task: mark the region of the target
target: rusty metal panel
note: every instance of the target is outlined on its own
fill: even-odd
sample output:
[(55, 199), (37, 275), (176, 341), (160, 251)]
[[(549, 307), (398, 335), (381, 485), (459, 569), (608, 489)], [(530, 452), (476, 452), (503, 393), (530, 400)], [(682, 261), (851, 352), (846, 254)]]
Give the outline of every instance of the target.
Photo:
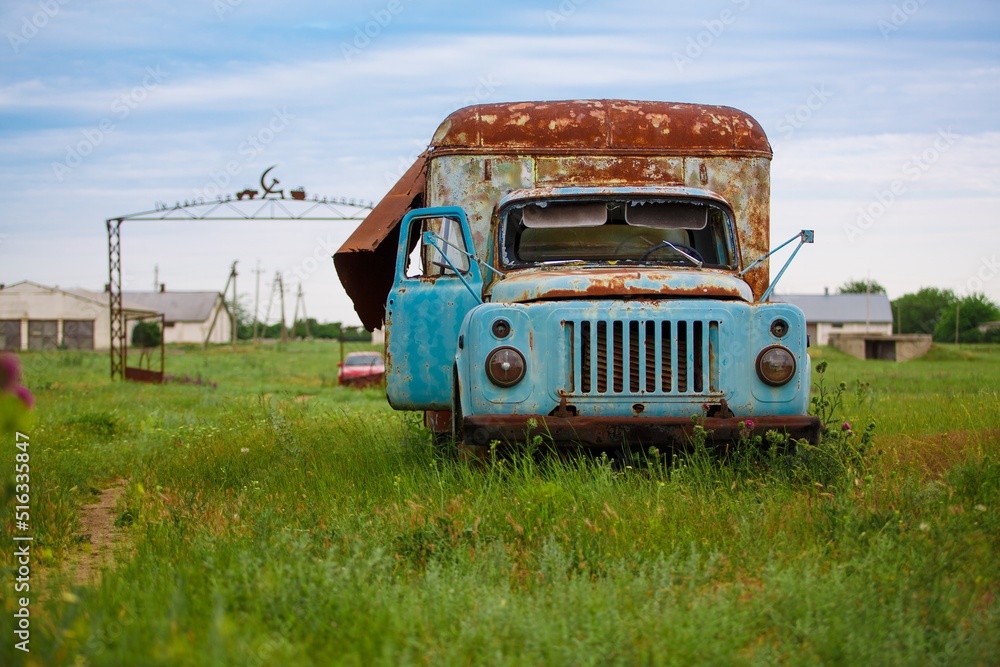
[(334, 255), (334, 262), (338, 275), (364, 326), (370, 331), (381, 326), (384, 317), (386, 300), (393, 283), (398, 241), (398, 226), (403, 216), (411, 209), (422, 205), (426, 177), (427, 153), (421, 155), (378, 204)]
[(435, 157), (431, 162), (428, 170), (426, 202), (428, 206), (458, 206), (464, 209), (468, 220), (475, 250), (479, 257), (488, 258), (491, 220), (496, 203), (512, 190), (534, 187), (534, 160), (529, 156), (524, 157), (518, 156), (447, 155)]
[(474, 147), (484, 147), (489, 152), (506, 148), (563, 148), (580, 149), (605, 147), (607, 143), (607, 105), (600, 100), (569, 102), (537, 102), (489, 104), (467, 107), (454, 112), (443, 122), (434, 136), (432, 146), (441, 148), (454, 147), (463, 150)]
[(662, 102), (611, 100), (572, 100), (568, 101), (489, 104), (466, 107), (451, 114), (439, 127), (432, 140), (432, 149), (438, 152), (487, 152), (578, 153), (605, 149), (626, 152), (684, 155), (753, 155), (771, 157), (771, 148), (759, 123), (746, 113), (730, 107)]
[(633, 156), (615, 156), (588, 156), (578, 157), (552, 156), (540, 157), (535, 160), (536, 184), (548, 186), (613, 185), (640, 185), (683, 184), (685, 175), (684, 160), (679, 157)]
[[(758, 258), (768, 253), (770, 245), (770, 158), (756, 157), (738, 159), (714, 157), (693, 157), (685, 160), (685, 184), (690, 187), (704, 188), (718, 194), (732, 206), (734, 214), (742, 267), (748, 266)], [(751, 287), (755, 299), (759, 299), (769, 286), (769, 261), (764, 261), (743, 277)]]
[(164, 370), (156, 371), (133, 367), (125, 367), (124, 374), (125, 379), (139, 382), (155, 384), (162, 384), (164, 380)]
[(724, 270), (703, 269), (698, 272), (642, 269), (576, 269), (561, 267), (526, 269), (513, 274), (493, 286), (492, 299), (499, 302), (522, 303), (543, 300), (592, 298), (631, 298), (657, 296), (667, 296), (679, 298), (709, 298), (736, 299), (748, 302), (752, 300), (752, 294), (743, 281)]
[[(537, 435), (558, 445), (602, 448), (626, 446), (634, 447), (667, 446), (685, 447), (691, 444), (696, 422), (689, 417), (561, 417), (541, 415), (491, 415), (466, 416), (463, 421), (463, 428), (468, 444), (483, 446), (495, 441), (503, 443), (522, 442)], [(756, 416), (751, 421), (741, 417), (723, 418), (714, 417), (701, 419), (698, 423), (707, 433), (708, 441), (715, 444), (735, 442), (743, 438), (758, 436), (764, 439), (769, 431), (782, 432), (795, 439), (804, 439), (813, 444), (819, 443), (820, 420), (812, 415)]]

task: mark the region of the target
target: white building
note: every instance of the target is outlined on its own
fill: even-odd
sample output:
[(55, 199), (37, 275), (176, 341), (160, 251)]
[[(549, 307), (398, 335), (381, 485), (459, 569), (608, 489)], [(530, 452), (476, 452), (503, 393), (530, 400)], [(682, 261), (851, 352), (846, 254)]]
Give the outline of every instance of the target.
[(164, 342), (169, 343), (204, 343), (210, 332), (209, 343), (229, 343), (232, 338), (232, 319), (221, 293), (206, 291), (178, 291), (170, 292), (162, 289), (157, 292), (123, 292), (123, 301), (164, 314)]
[(892, 309), (887, 295), (883, 293), (870, 293), (872, 294), (773, 295), (771, 301), (791, 303), (802, 309), (805, 315), (807, 324), (807, 331), (812, 345), (829, 345), (831, 334), (870, 334), (891, 335), (893, 324)]
[[(110, 321), (109, 294), (83, 290), (51, 288), (29, 281), (24, 281), (8, 286), (0, 286), (0, 350), (42, 350), (59, 348), (105, 350), (110, 348)], [(154, 317), (157, 311), (123, 300), (123, 308), (126, 318)]]

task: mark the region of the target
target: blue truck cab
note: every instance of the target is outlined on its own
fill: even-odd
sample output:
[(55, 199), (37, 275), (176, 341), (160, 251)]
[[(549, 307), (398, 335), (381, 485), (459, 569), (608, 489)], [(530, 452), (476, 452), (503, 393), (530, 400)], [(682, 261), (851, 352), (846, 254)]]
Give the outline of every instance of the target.
[[(386, 394), (395, 409), (425, 411), (427, 426), (468, 446), (516, 442), (539, 433), (558, 445), (606, 448), (685, 445), (696, 422), (717, 442), (774, 430), (816, 442), (819, 420), (808, 414), (810, 371), (804, 313), (793, 305), (769, 302), (769, 144), (758, 123), (747, 114), (728, 107), (614, 100), (573, 101), (478, 105), (456, 111), (441, 124), (430, 145), (334, 257), (338, 273), (366, 328), (386, 328)], [(812, 242), (812, 233), (805, 230), (789, 241)]]

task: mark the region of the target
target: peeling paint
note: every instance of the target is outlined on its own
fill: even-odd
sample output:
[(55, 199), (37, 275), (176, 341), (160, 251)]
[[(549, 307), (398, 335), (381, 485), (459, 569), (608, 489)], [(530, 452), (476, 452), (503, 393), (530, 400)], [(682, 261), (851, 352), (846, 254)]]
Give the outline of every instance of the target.
[(681, 298), (688, 297), (735, 299), (747, 302), (752, 301), (752, 294), (746, 283), (729, 272), (711, 269), (666, 271), (660, 270), (570, 269), (550, 267), (527, 269), (509, 273), (506, 278), (493, 286), (492, 299), (496, 302), (527, 302), (550, 299), (593, 298), (616, 296), (631, 298), (640, 296)]

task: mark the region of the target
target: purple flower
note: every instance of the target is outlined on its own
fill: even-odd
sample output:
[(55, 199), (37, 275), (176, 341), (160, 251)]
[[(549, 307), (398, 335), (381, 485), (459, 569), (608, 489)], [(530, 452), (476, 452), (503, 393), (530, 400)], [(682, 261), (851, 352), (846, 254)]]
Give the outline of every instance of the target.
[(0, 353), (0, 391), (14, 391), (21, 381), (21, 369), (18, 357), (12, 354)]
[(745, 421), (745, 425), (747, 429), (753, 429), (754, 425), (754, 424), (753, 420), (749, 419)]
[(853, 428), (849, 422), (844, 422), (842, 426), (842, 430), (845, 431), (849, 431)]
[(17, 386), (13, 392), (26, 406), (29, 409), (33, 409), (35, 401), (33, 396), (26, 386)]

